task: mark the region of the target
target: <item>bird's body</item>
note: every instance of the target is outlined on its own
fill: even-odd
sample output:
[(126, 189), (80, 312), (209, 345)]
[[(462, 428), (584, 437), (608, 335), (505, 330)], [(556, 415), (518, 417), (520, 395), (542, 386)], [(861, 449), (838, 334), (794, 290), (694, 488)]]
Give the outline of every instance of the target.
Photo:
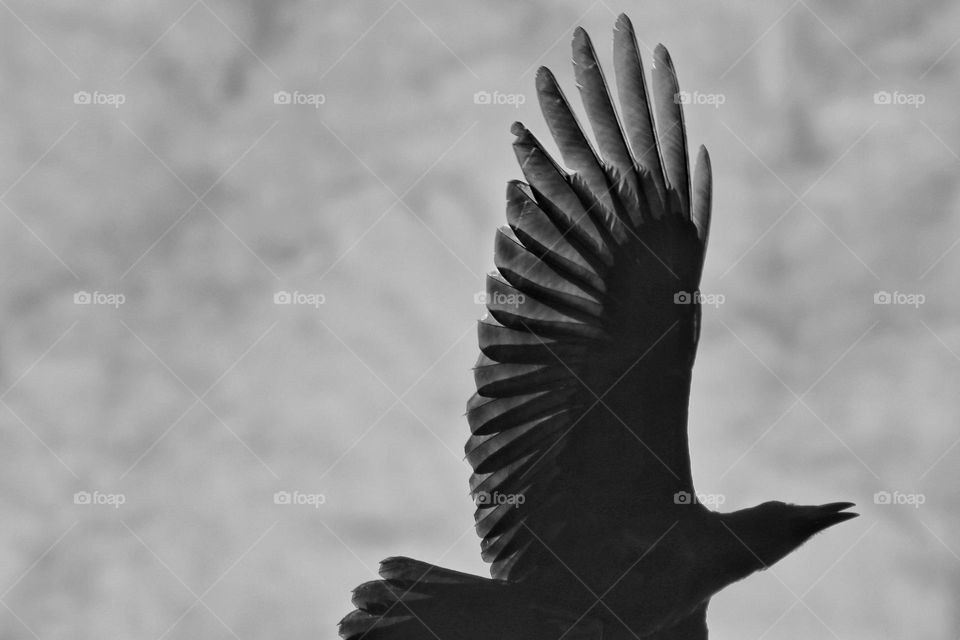
[(536, 81), (541, 110), (570, 173), (566, 173), (522, 124), (514, 123), (514, 149), (526, 182), (512, 181), (507, 188), (507, 222), (495, 237), (495, 272), (487, 277), (487, 315), (478, 325), (480, 356), (474, 370), (477, 392), (467, 404), (471, 434), (466, 446), (483, 559), (491, 563), (491, 579), (459, 573), (406, 558), (391, 558), (382, 563), (379, 579), (354, 590), (355, 611), (341, 621), (340, 633), (345, 639), (392, 640), (580, 640), (702, 640), (707, 637), (706, 610), (710, 597), (730, 584), (775, 563), (819, 531), (853, 516), (847, 502), (808, 507), (772, 502), (728, 514), (717, 514), (695, 500), (687, 438), (688, 403), (701, 320), (699, 289), (709, 231), (712, 188), (709, 156), (701, 146), (691, 181), (679, 88), (670, 57), (661, 45), (654, 52), (652, 107), (632, 25), (621, 15), (614, 34), (614, 60), (620, 109), (617, 113), (587, 34), (578, 28), (573, 41), (574, 71), (597, 147), (588, 140), (549, 69), (541, 68)]

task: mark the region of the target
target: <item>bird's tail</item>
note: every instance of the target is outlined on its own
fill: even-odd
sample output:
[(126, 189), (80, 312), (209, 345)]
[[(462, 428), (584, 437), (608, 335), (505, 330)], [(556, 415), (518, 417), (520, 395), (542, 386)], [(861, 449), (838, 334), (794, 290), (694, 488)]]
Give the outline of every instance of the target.
[(537, 637), (545, 631), (543, 610), (530, 605), (517, 586), (506, 582), (454, 571), (404, 557), (391, 557), (381, 563), (379, 573), (383, 579), (362, 584), (353, 591), (352, 603), (357, 608), (340, 621), (339, 634), (345, 640), (459, 640), (524, 639)]

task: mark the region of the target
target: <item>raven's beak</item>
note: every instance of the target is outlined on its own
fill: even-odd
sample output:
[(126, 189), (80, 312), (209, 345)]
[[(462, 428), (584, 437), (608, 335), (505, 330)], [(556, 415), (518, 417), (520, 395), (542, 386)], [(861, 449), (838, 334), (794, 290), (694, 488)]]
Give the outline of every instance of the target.
[(804, 527), (808, 535), (812, 535), (832, 526), (859, 516), (858, 513), (850, 512), (846, 510), (856, 505), (846, 501), (816, 506), (805, 507), (802, 515)]

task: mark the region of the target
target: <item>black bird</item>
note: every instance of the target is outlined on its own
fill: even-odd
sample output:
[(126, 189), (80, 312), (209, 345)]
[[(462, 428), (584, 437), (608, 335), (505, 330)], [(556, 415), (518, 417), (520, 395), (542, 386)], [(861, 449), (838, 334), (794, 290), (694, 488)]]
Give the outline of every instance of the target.
[(821, 530), (856, 516), (846, 501), (811, 507), (773, 502), (731, 513), (715, 513), (696, 501), (691, 475), (687, 435), (688, 397), (701, 320), (699, 288), (709, 230), (712, 186), (709, 155), (700, 147), (691, 190), (681, 94), (669, 54), (661, 45), (655, 50), (652, 77), (654, 115), (632, 24), (621, 14), (614, 31), (614, 64), (620, 108), (618, 116), (587, 33), (578, 28), (572, 41), (575, 76), (596, 144), (595, 149), (578, 123), (551, 71), (540, 68), (535, 83), (543, 115), (570, 174), (560, 167), (521, 123), (513, 124), (514, 149), (526, 182), (512, 181), (507, 186), (507, 226), (500, 228), (495, 240), (495, 271), (487, 278), (487, 316), (479, 322), (480, 356), (475, 368), (477, 392), (468, 402), (470, 486), (477, 507), (475, 518), (484, 560), (491, 562), (492, 579), (456, 572), (407, 558), (388, 558), (380, 566), (382, 580), (364, 583), (353, 592), (354, 610), (339, 623), (344, 639), (420, 640), (706, 639), (706, 610), (710, 597), (728, 585), (779, 561)]

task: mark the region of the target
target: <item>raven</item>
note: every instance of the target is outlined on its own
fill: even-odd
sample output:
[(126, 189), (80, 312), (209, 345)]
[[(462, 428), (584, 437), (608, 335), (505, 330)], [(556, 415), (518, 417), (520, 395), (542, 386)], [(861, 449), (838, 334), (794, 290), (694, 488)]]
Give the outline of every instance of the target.
[(525, 180), (507, 184), (507, 224), (495, 236), (495, 270), (487, 277), (487, 315), (478, 324), (480, 355), (474, 371), (477, 390), (466, 406), (471, 433), (466, 446), (483, 559), (491, 564), (491, 580), (400, 557), (382, 561), (379, 580), (360, 585), (352, 592), (355, 609), (340, 622), (340, 635), (347, 640), (505, 640), (614, 639), (701, 640), (707, 638), (706, 609), (711, 596), (732, 583), (781, 560), (816, 533), (855, 516), (848, 501), (808, 507), (773, 501), (731, 513), (715, 513), (695, 499), (687, 440), (688, 397), (701, 320), (700, 283), (710, 223), (712, 184), (709, 154), (700, 146), (691, 188), (681, 94), (670, 55), (661, 44), (654, 51), (651, 104), (633, 26), (622, 14), (614, 30), (614, 64), (620, 108), (615, 109), (589, 37), (578, 27), (572, 40), (575, 76), (597, 148), (588, 140), (550, 70), (541, 67), (535, 81), (541, 110), (570, 174), (551, 158), (531, 132), (515, 122), (513, 146)]

